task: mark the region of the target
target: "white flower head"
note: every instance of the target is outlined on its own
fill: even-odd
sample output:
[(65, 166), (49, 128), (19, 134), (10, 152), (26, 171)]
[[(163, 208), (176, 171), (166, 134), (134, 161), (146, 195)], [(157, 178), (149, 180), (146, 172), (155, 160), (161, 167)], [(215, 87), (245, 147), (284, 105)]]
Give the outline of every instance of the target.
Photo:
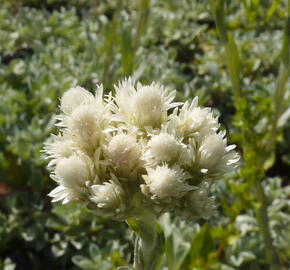
[(144, 86), (139, 89), (136, 94), (133, 101), (132, 108), (134, 115), (134, 119), (136, 123), (140, 126), (160, 126), (163, 120), (164, 114), (166, 114), (166, 101), (164, 96), (162, 90), (157, 87), (153, 85), (151, 86)]
[(161, 133), (161, 134), (153, 136), (149, 142), (148, 145), (151, 151), (153, 156), (158, 160), (162, 162), (168, 162), (177, 159), (180, 148), (180, 145), (176, 139), (171, 135), (167, 133)]
[(102, 124), (103, 116), (99, 115), (98, 111), (96, 107), (92, 105), (80, 105), (72, 114), (67, 121), (67, 125), (68, 129), (71, 133), (73, 135), (77, 138), (79, 143), (87, 148), (95, 149), (99, 142), (102, 135)]
[(119, 87), (116, 87), (116, 102), (122, 114), (124, 114), (126, 119), (130, 122), (134, 124), (139, 127), (144, 127), (148, 126), (155, 127), (159, 127), (167, 118), (167, 111), (171, 108), (178, 106), (181, 103), (171, 103), (175, 97), (175, 91), (171, 91), (161, 85), (156, 83), (152, 83), (151, 85), (146, 85), (144, 86), (140, 84), (137, 85), (137, 89), (134, 88), (134, 82), (128, 80), (119, 84)]
[[(56, 117), (59, 121), (56, 125), (61, 128), (59, 136), (52, 136), (52, 140), (45, 144), (44, 151), (49, 162), (51, 178), (59, 184), (49, 195), (53, 201), (61, 201), (65, 203), (72, 200), (84, 203), (97, 214), (120, 219), (124, 219), (136, 213), (136, 207), (144, 207), (157, 214), (167, 211), (175, 210), (183, 217), (201, 216), (207, 217), (214, 211), (212, 199), (208, 195), (208, 188), (204, 186), (205, 180), (217, 178), (221, 174), (235, 167), (239, 158), (234, 149), (234, 145), (227, 146), (225, 132), (218, 132), (219, 125), (218, 121), (209, 108), (202, 108), (198, 106), (197, 98), (191, 102), (179, 103), (174, 102), (175, 92), (157, 83), (146, 85), (136, 83), (130, 78), (119, 83), (115, 88), (116, 92), (115, 97), (111, 92), (104, 97), (102, 84), (98, 86), (95, 95), (78, 86), (70, 89), (62, 95), (60, 107), (62, 113)], [(192, 185), (198, 184), (203, 183), (198, 188)]]
[(70, 156), (78, 149), (78, 145), (73, 139), (70, 135), (65, 133), (66, 134), (52, 135), (52, 138), (51, 136), (52, 141), (48, 142), (45, 143), (43, 152), (45, 153), (46, 157), (46, 159), (51, 159), (51, 160), (47, 166), (50, 167), (56, 165), (56, 164), (60, 159), (69, 157)]
[(112, 137), (107, 147), (107, 155), (112, 161), (116, 168), (129, 173), (131, 171), (137, 167), (140, 163), (140, 159), (142, 152), (141, 146), (137, 143), (135, 135), (122, 133), (116, 135)]
[(64, 158), (59, 161), (56, 166), (55, 171), (55, 175), (61, 185), (68, 188), (75, 189), (81, 188), (85, 186), (86, 181), (92, 180), (91, 179), (91, 169), (92, 163), (89, 163), (89, 157), (82, 156), (78, 155), (74, 154), (76, 155), (73, 155), (68, 158)]
[(183, 198), (183, 202), (176, 210), (176, 211), (179, 215), (185, 219), (200, 218), (208, 219), (216, 214), (216, 210), (215, 201), (214, 197), (210, 196), (209, 195), (209, 191), (210, 185), (207, 181), (203, 181), (200, 185), (198, 189), (188, 192)]
[(71, 88), (63, 94), (62, 98), (61, 99), (61, 103), (60, 107), (63, 113), (70, 115), (76, 108), (82, 104), (85, 104), (93, 102), (94, 98), (92, 94), (90, 92), (79, 86), (78, 86)]
[(225, 133), (220, 133), (216, 134), (211, 134), (206, 137), (205, 138), (202, 142), (202, 143), (199, 149), (200, 158), (199, 161), (201, 166), (205, 168), (210, 168), (215, 166), (223, 156), (226, 152), (226, 140), (224, 137)]
[(234, 167), (239, 159), (239, 157), (235, 151), (233, 151), (236, 145), (231, 145), (227, 146), (227, 142), (225, 136), (225, 132), (220, 132), (215, 134), (211, 134), (205, 137), (201, 144), (198, 151), (199, 153), (199, 165), (203, 168), (210, 170), (217, 170), (223, 172)]
[[(170, 168), (166, 165), (161, 166), (157, 166), (156, 169), (148, 168), (147, 171), (147, 175), (143, 175), (145, 182), (148, 187), (150, 192), (152, 195), (151, 199), (164, 199), (172, 197), (178, 198), (183, 196), (187, 192), (195, 188), (195, 187), (189, 185), (186, 181), (190, 176), (180, 168), (177, 166)], [(144, 191), (147, 190), (143, 188)], [(147, 195), (149, 194), (144, 194)]]
[(77, 155), (75, 154), (67, 158), (64, 158), (58, 161), (54, 172), (51, 176), (60, 186), (53, 190), (48, 196), (53, 197), (53, 202), (56, 201), (63, 200), (63, 203), (67, 203), (69, 201), (73, 199), (80, 199), (85, 196), (88, 191), (86, 187), (88, 182), (92, 179), (92, 170), (93, 164), (89, 157), (82, 155)]
[(161, 134), (153, 135), (148, 143), (148, 149), (145, 153), (144, 158), (149, 166), (156, 163), (157, 164), (165, 162), (174, 163), (179, 163), (183, 164), (188, 162), (189, 157), (187, 156), (188, 152), (185, 145), (181, 142), (181, 138), (179, 141), (171, 134), (164, 132), (159, 133)]
[(124, 202), (125, 193), (121, 186), (111, 180), (110, 181), (100, 185), (95, 185), (91, 186), (91, 191), (92, 195), (91, 195), (90, 199), (102, 213), (102, 214), (107, 215), (114, 215), (119, 214), (123, 211), (125, 207)]
[(179, 111), (175, 110), (171, 117), (171, 121), (175, 124), (175, 127), (180, 134), (185, 137), (189, 137), (194, 136), (197, 138), (203, 137), (206, 134), (215, 132), (219, 126), (217, 118), (213, 116), (212, 111), (208, 108), (204, 108), (198, 107), (198, 100), (196, 97), (191, 103), (185, 102), (183, 106)]
[(132, 101), (136, 93), (135, 84), (135, 83), (129, 76), (129, 78), (119, 82), (118, 85), (115, 85), (115, 92), (116, 90), (115, 100), (118, 107), (119, 108), (115, 108), (117, 113), (119, 109), (123, 115), (124, 113), (129, 119), (130, 117)]

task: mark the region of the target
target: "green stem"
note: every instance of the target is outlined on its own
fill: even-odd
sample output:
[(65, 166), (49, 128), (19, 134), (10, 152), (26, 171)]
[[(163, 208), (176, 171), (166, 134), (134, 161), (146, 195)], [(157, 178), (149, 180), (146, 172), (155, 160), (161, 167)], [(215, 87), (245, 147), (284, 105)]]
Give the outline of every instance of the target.
[(145, 33), (149, 15), (150, 11), (150, 0), (140, 0), (139, 5), (137, 25), (135, 34), (132, 38), (132, 34), (126, 29), (123, 30), (122, 39), (122, 58), (123, 72), (125, 76), (128, 76), (132, 74), (133, 70), (134, 62), (134, 58), (137, 50), (139, 46), (140, 40), (143, 34)]
[[(233, 38), (227, 31), (227, 26), (225, 21), (223, 0), (210, 0), (212, 10), (215, 20), (218, 33), (225, 47), (227, 69), (230, 77), (234, 92), (235, 105), (238, 112), (244, 109), (239, 106), (241, 99), (244, 103), (247, 107), (247, 100), (244, 96), (241, 88), (240, 71), (240, 60), (237, 47)], [(257, 212), (258, 221), (262, 236), (264, 240), (265, 248), (265, 252), (272, 270), (279, 270), (279, 261), (278, 256), (272, 241), (270, 233), (269, 220), (267, 208), (267, 200), (261, 182), (261, 178), (257, 175), (253, 175), (255, 191), (259, 205)], [(281, 101), (281, 92), (283, 93), (285, 85), (284, 75), (280, 75), (283, 76), (278, 83), (279, 97), (275, 98)], [(250, 147), (246, 141), (246, 131), (243, 125), (241, 127), (241, 131), (243, 135), (244, 151), (247, 152), (248, 147)], [(277, 117), (279, 114), (273, 118), (275, 118), (274, 125), (273, 136), (276, 137), (276, 127), (278, 118)], [(243, 117), (247, 117), (242, 112)], [(284, 82), (281, 85), (280, 81)]]
[(140, 39), (142, 35), (143, 34), (145, 33), (148, 19), (150, 10), (150, 0), (141, 0), (139, 10), (139, 19), (137, 25), (136, 33), (134, 38), (133, 45), (134, 50), (136, 50), (139, 46)]
[(227, 30), (227, 26), (224, 17), (225, 19), (224, 8), (223, 6), (225, 1), (221, 0), (210, 0), (210, 2), (215, 21), (218, 33), (225, 48), (225, 57), (227, 69), (229, 73), (232, 85), (234, 92), (235, 100), (238, 101), (242, 96), (241, 84), (240, 75), (240, 60), (238, 50), (233, 37), (229, 34)]
[(257, 214), (259, 225), (264, 241), (266, 254), (267, 258), (270, 263), (271, 267), (271, 270), (279, 270), (279, 258), (273, 245), (270, 233), (269, 220), (267, 209), (267, 201), (265, 193), (262, 185), (260, 179), (257, 179), (254, 184), (259, 205), (257, 210)]
[(281, 60), (275, 95), (274, 110), (271, 133), (270, 134), (268, 146), (270, 151), (275, 152), (276, 143), (275, 143), (278, 126), (278, 121), (282, 113), (285, 106), (284, 101), (285, 94), (286, 90), (286, 85), (289, 78), (290, 72), (290, 40), (289, 42), (290, 36), (290, 0), (288, 0), (288, 15), (286, 19), (285, 28), (284, 32), (283, 43), (280, 56)]
[(105, 39), (104, 46), (105, 56), (104, 60), (102, 78), (102, 82), (105, 87), (105, 90), (108, 83), (108, 81), (111, 76), (109, 75), (110, 67), (110, 66), (112, 62), (114, 49), (115, 40), (117, 35), (117, 28), (119, 23), (121, 10), (122, 10), (122, 0), (120, 0), (114, 14), (113, 18), (111, 22), (106, 25), (104, 36), (105, 34)]
[(156, 269), (162, 255), (163, 245), (163, 234), (156, 220), (156, 216), (151, 211), (141, 208), (135, 211), (134, 217), (125, 220), (130, 227), (136, 234), (134, 256), (134, 266), (133, 264), (135, 270), (151, 270)]

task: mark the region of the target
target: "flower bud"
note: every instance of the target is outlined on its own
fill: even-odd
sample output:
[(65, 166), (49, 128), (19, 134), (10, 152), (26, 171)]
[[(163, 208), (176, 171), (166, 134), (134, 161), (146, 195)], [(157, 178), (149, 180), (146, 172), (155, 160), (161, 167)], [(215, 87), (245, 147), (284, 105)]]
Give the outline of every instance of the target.
[(84, 103), (88, 103), (93, 101), (94, 99), (93, 95), (89, 92), (83, 88), (79, 86), (77, 86), (70, 89), (64, 93), (61, 99), (61, 103), (60, 107), (63, 112), (64, 113), (68, 115), (72, 113), (77, 107)]
[(180, 144), (172, 135), (165, 133), (161, 133), (161, 134), (153, 136), (149, 142), (148, 141), (148, 145), (152, 154), (152, 156), (156, 159), (161, 162), (168, 162), (173, 160), (177, 160), (180, 149)]
[(59, 135), (57, 136), (53, 135), (53, 140), (54, 141), (45, 143), (44, 151), (42, 151), (46, 153), (46, 158), (51, 159), (53, 159), (49, 162), (48, 167), (50, 167), (56, 164), (58, 160), (63, 158), (66, 157), (66, 158), (70, 156), (77, 150), (78, 146), (76, 142), (72, 139), (72, 137), (67, 134), (63, 134), (65, 135)]
[(150, 192), (152, 195), (152, 199), (163, 199), (171, 197), (181, 197), (188, 191), (195, 188), (186, 183), (186, 181), (189, 177), (189, 175), (183, 171), (183, 170), (176, 166), (174, 168), (170, 168), (164, 164), (163, 166), (159, 166), (155, 169), (147, 168), (147, 175), (143, 175), (146, 184), (149, 188)]
[(79, 143), (84, 146), (88, 148), (94, 148), (98, 145), (99, 139), (101, 135), (102, 130), (99, 129), (100, 123), (100, 118), (99, 120), (96, 108), (92, 105), (81, 105), (75, 109), (71, 116), (68, 120), (68, 128), (72, 133), (74, 135), (79, 139)]
[(81, 188), (85, 187), (85, 182), (89, 180), (90, 180), (91, 176), (90, 171), (90, 166), (84, 157), (79, 156), (75, 155), (73, 155), (68, 158), (64, 158), (62, 159), (57, 163), (55, 171), (55, 175), (58, 180), (62, 186), (72, 189), (77, 190)]
[(153, 83), (151, 85), (145, 86), (138, 84), (136, 90), (134, 86), (134, 82), (130, 79), (123, 82), (122, 81), (116, 89), (116, 102), (120, 110), (120, 113), (125, 117), (127, 121), (139, 127), (160, 127), (161, 123), (167, 119), (167, 110), (174, 107), (180, 105), (180, 103), (171, 103), (175, 96), (175, 91), (170, 91), (159, 84)]
[(158, 126), (161, 124), (164, 113), (166, 110), (164, 102), (161, 95), (156, 88), (149, 86), (143, 86), (136, 94), (134, 100), (133, 107), (133, 111), (136, 123), (139, 126)]
[(225, 155), (226, 151), (226, 141), (224, 138), (225, 133), (220, 133), (216, 134), (211, 134), (206, 137), (205, 138), (202, 142), (202, 143), (199, 149), (199, 153), (200, 157), (199, 162), (200, 166), (203, 168), (211, 169), (216, 166), (223, 156)]
[(211, 133), (217, 130), (219, 126), (217, 119), (213, 115), (209, 108), (201, 108), (197, 106), (198, 100), (196, 97), (191, 103), (185, 102), (183, 106), (180, 110), (178, 116), (176, 111), (171, 117), (172, 121), (176, 124), (176, 128), (178, 129), (182, 136), (186, 137), (190, 136), (194, 136), (198, 138), (203, 136), (209, 133)]
[(176, 210), (177, 213), (181, 216), (186, 219), (197, 218), (202, 218), (207, 219), (216, 214), (216, 208), (214, 200), (214, 197), (210, 197), (208, 194), (209, 187), (209, 183), (205, 181), (203, 182), (202, 182), (197, 190), (191, 191), (182, 198), (183, 202)]
[(141, 153), (141, 149), (140, 145), (136, 142), (136, 138), (132, 135), (126, 134), (118, 134), (111, 139), (107, 148), (108, 157), (109, 157), (117, 168), (117, 169), (121, 169), (123, 171), (128, 171), (132, 170), (139, 164), (140, 160)]
[(91, 201), (96, 204), (97, 207), (101, 209), (103, 214), (108, 215), (114, 215), (115, 213), (119, 213), (124, 210), (124, 207), (123, 198), (125, 195), (124, 191), (121, 186), (111, 181), (108, 182), (103, 183), (105, 184), (91, 186), (92, 195), (90, 198)]

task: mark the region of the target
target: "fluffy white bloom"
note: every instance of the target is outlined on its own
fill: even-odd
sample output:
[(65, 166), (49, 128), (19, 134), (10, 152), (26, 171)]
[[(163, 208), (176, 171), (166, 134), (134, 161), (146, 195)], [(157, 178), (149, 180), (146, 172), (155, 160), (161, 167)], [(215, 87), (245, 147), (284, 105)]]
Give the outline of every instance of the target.
[(99, 209), (98, 210), (102, 212), (103, 215), (114, 215), (115, 213), (120, 214), (124, 209), (125, 208), (124, 203), (124, 198), (125, 194), (124, 191), (121, 186), (117, 184), (111, 180), (111, 181), (105, 183), (100, 185), (95, 185), (91, 186), (91, 192), (92, 194), (90, 198), (91, 201), (96, 204), (96, 205)]
[(199, 149), (200, 158), (199, 161), (201, 166), (205, 168), (210, 168), (215, 166), (223, 156), (226, 152), (226, 139), (224, 139), (224, 133), (221, 133), (217, 134), (211, 134), (206, 137), (205, 138), (202, 142), (202, 143)]
[[(133, 101), (132, 108), (133, 114), (134, 112), (135, 123), (141, 126), (160, 126), (163, 120), (164, 116), (166, 117), (167, 107), (170, 103), (169, 103), (171, 99), (170, 96), (164, 96), (162, 90), (161, 92), (157, 85), (153, 85), (151, 86), (144, 86), (139, 89), (136, 94)], [(171, 95), (173, 100), (174, 96)]]
[(196, 98), (190, 103), (186, 101), (180, 110), (175, 110), (171, 117), (171, 129), (175, 129), (177, 133), (184, 137), (194, 136), (197, 138), (203, 137), (203, 136), (214, 132), (218, 129), (219, 125), (216, 116), (215, 118), (209, 108), (202, 108), (198, 107), (198, 99)]
[(78, 145), (69, 134), (60, 134), (58, 135), (52, 135), (52, 141), (45, 143), (44, 150), (42, 151), (46, 153), (46, 159), (51, 159), (51, 160), (48, 165), (48, 167), (54, 166), (60, 159), (69, 157), (70, 156), (78, 149)]
[(142, 152), (141, 146), (137, 142), (135, 136), (128, 134), (118, 134), (112, 137), (108, 145), (107, 149), (107, 154), (114, 164), (116, 168), (129, 173), (134, 169), (140, 164), (140, 159)]
[[(110, 128), (109, 124), (113, 121), (111, 111), (112, 101), (112, 97), (108, 96), (105, 100), (103, 97), (103, 86), (98, 86), (95, 96), (81, 87), (78, 87), (71, 89), (63, 94), (61, 108), (65, 113), (57, 116), (58, 121), (57, 126), (64, 127), (70, 130), (66, 133), (72, 133), (73, 136), (77, 137), (82, 145), (88, 145), (94, 148), (103, 130)], [(95, 131), (99, 129), (99, 133)]]
[(207, 219), (216, 214), (216, 207), (214, 201), (214, 197), (210, 197), (208, 194), (210, 185), (207, 181), (203, 181), (205, 182), (202, 182), (197, 190), (190, 191), (183, 199), (183, 201), (180, 206), (176, 208), (176, 213), (180, 215), (182, 217), (186, 219), (197, 218), (202, 218), (200, 217)]
[(172, 135), (164, 132), (159, 133), (161, 134), (153, 135), (148, 144), (148, 149), (145, 153), (143, 158), (146, 160), (148, 166), (165, 162), (174, 163), (179, 163), (184, 164), (189, 162), (189, 158), (187, 149), (185, 145), (179, 141)]
[(82, 105), (75, 109), (71, 116), (69, 117), (67, 122), (67, 126), (71, 133), (79, 139), (79, 143), (89, 148), (94, 148), (98, 145), (101, 135), (102, 131), (100, 128), (100, 119), (98, 118), (97, 109), (92, 105)]
[(57, 118), (59, 121), (57, 125), (61, 128), (60, 135), (52, 137), (52, 141), (45, 143), (44, 152), (50, 161), (48, 165), (51, 171), (51, 176), (59, 185), (49, 194), (53, 201), (61, 201), (65, 204), (72, 199), (84, 203), (97, 214), (118, 219), (125, 219), (136, 213), (136, 207), (144, 207), (158, 215), (164, 212), (174, 210), (184, 218), (201, 217), (207, 218), (214, 213), (214, 201), (208, 194), (209, 186), (206, 182), (235, 167), (239, 158), (232, 145), (227, 146), (225, 132), (218, 132), (219, 125), (217, 119), (209, 108), (202, 108), (198, 106), (197, 98), (191, 102), (179, 103), (174, 102), (175, 92), (156, 83), (145, 85), (133, 82), (130, 78), (115, 86), (116, 92), (115, 98), (111, 93), (104, 97), (102, 86), (98, 86), (95, 95), (78, 86), (70, 89), (62, 95), (60, 108), (62, 112)]
[(165, 133), (161, 133), (161, 134), (153, 136), (149, 142), (148, 145), (153, 156), (158, 160), (162, 162), (167, 162), (178, 159), (177, 158), (180, 150), (180, 144), (172, 135)]
[(117, 104), (116, 113), (119, 111), (123, 114), (129, 119), (132, 117), (130, 115), (132, 108), (131, 109), (132, 104), (132, 100), (133, 100), (136, 93), (135, 84), (135, 82), (130, 78), (129, 78), (122, 81), (120, 81), (118, 85), (115, 85), (115, 92), (116, 90), (115, 100)]
[(236, 163), (239, 159), (238, 155), (233, 151), (232, 151), (235, 147), (235, 145), (231, 145), (227, 146), (227, 142), (225, 136), (225, 132), (220, 132), (216, 134), (211, 134), (205, 137), (201, 144), (198, 151), (199, 153), (199, 163), (201, 167), (210, 170), (217, 170), (224, 171), (227, 167), (229, 168)]
[(64, 204), (65, 203), (72, 199), (73, 196), (79, 200), (86, 191), (86, 184), (91, 180), (92, 176), (93, 164), (87, 156), (83, 155), (77, 155), (75, 154), (69, 157), (61, 159), (57, 162), (54, 174), (50, 176), (61, 185), (52, 191), (49, 195), (54, 198), (53, 201), (64, 200)]
[[(170, 168), (165, 165), (161, 166), (157, 166), (156, 169), (148, 168), (147, 171), (147, 175), (143, 175), (146, 184), (149, 189), (149, 192), (152, 194), (151, 199), (163, 199), (173, 197), (180, 197), (184, 195), (184, 193), (195, 188), (191, 186), (185, 181), (191, 176), (185, 172), (177, 166)], [(145, 186), (143, 186), (142, 191), (146, 193), (147, 190)]]
[(85, 182), (90, 180), (91, 176), (91, 166), (93, 165), (88, 163), (89, 159), (88, 157), (86, 158), (83, 156), (73, 155), (68, 158), (65, 158), (59, 161), (56, 166), (55, 173), (56, 176), (60, 183), (64, 186), (68, 188), (76, 189), (80, 187), (84, 187), (85, 186)]
[(60, 107), (63, 112), (64, 113), (69, 115), (70, 114), (79, 106), (82, 104), (86, 104), (90, 103), (94, 101), (94, 98), (92, 94), (83, 88), (79, 86), (77, 86), (70, 89), (64, 93), (61, 99), (61, 103)]
[(137, 89), (134, 88), (134, 84), (131, 80), (127, 80), (121, 83), (116, 88), (116, 102), (121, 112), (125, 117), (126, 120), (134, 124), (139, 127), (144, 127), (148, 126), (155, 127), (159, 127), (163, 121), (167, 120), (167, 113), (168, 109), (178, 106), (181, 103), (171, 103), (175, 97), (175, 91), (171, 91), (159, 84), (155, 83), (148, 85), (144, 86), (140, 84), (137, 85)]

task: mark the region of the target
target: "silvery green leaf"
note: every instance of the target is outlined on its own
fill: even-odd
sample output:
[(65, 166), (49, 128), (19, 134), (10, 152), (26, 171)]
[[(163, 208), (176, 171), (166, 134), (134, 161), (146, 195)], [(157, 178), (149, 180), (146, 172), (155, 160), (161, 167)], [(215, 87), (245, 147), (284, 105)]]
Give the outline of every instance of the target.
[(290, 106), (280, 117), (278, 121), (278, 127), (281, 128), (285, 125), (290, 117)]
[(257, 257), (252, 253), (247, 251), (243, 251), (241, 252), (240, 252), (238, 256), (232, 255), (230, 257), (230, 261), (233, 265), (237, 267), (241, 266), (241, 264), (245, 262), (254, 260)]

